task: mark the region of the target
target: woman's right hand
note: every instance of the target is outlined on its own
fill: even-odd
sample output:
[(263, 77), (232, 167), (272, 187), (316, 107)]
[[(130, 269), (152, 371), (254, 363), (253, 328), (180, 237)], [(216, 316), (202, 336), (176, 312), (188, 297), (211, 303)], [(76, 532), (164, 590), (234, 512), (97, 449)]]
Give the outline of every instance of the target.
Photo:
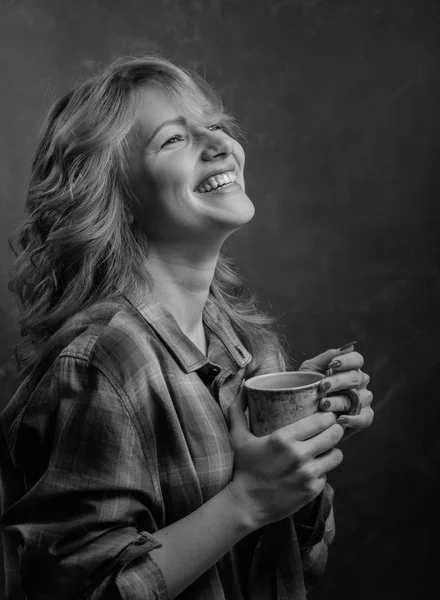
[(234, 402), (229, 407), (228, 414), (230, 432), (235, 446), (234, 475), (227, 488), (246, 519), (251, 519), (252, 526), (256, 529), (292, 515), (319, 495), (325, 486), (327, 473), (338, 466), (342, 462), (343, 456), (341, 450), (335, 447), (342, 438), (344, 433), (343, 427), (337, 423), (333, 413), (319, 412), (280, 429), (267, 436), (257, 437), (250, 432), (245, 412), (246, 406), (245, 390), (242, 388)]

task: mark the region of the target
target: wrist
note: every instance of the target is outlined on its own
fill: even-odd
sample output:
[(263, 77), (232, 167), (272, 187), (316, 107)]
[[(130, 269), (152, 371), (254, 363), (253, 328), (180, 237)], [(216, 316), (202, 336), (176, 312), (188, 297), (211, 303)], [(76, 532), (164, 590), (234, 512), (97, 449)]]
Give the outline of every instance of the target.
[(230, 483), (219, 493), (224, 493), (224, 498), (225, 504), (230, 513), (234, 518), (238, 528), (244, 532), (244, 535), (247, 535), (258, 529), (262, 526), (252, 514), (236, 496), (232, 488), (231, 483)]

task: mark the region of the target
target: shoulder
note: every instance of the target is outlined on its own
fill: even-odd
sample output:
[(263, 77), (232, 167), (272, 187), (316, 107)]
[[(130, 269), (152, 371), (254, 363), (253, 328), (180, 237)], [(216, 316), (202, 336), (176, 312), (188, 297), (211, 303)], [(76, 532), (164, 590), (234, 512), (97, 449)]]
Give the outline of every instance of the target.
[(94, 413), (103, 415), (112, 415), (120, 421), (136, 412), (137, 407), (133, 405), (135, 394), (128, 394), (128, 389), (145, 389), (145, 383), (151, 374), (157, 372), (163, 348), (153, 329), (125, 299), (96, 303), (71, 317), (48, 341), (38, 362), (32, 372), (22, 383), (3, 411), (1, 417), (4, 429), (8, 431), (8, 438), (12, 438), (25, 420), (35, 429), (47, 429), (54, 418), (59, 419), (63, 409), (69, 411), (75, 406), (75, 414), (85, 410), (90, 415)]
[(48, 370), (60, 370), (59, 365), (67, 364), (81, 365), (79, 370), (90, 369), (100, 371), (116, 389), (122, 388), (126, 382), (147, 365), (158, 361), (161, 351), (161, 345), (154, 331), (128, 301), (121, 299), (97, 303), (71, 317), (49, 340), (36, 367), (28, 383), (28, 387), (32, 388)]

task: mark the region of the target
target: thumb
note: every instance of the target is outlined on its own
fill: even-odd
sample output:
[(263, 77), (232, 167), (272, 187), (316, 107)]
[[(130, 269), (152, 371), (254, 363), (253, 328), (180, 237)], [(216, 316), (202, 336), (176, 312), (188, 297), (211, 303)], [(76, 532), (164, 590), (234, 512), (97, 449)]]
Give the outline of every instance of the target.
[(238, 447), (253, 437), (254, 437), (250, 430), (245, 412), (247, 405), (246, 391), (243, 384), (239, 388), (236, 398), (228, 407), (228, 414), (229, 428), (235, 447)]

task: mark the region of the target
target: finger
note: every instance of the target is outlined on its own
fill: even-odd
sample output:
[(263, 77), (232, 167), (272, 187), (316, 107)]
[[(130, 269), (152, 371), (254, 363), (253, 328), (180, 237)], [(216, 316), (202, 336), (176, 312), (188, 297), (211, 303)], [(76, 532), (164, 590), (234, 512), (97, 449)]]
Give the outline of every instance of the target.
[(319, 456), (315, 459), (315, 472), (317, 476), (319, 475), (324, 476), (325, 474), (339, 466), (343, 460), (343, 455), (342, 451), (338, 448), (334, 448), (326, 453)]
[(335, 424), (336, 418), (333, 413), (318, 412), (302, 419), (292, 424), (290, 424), (282, 428), (285, 434), (290, 436), (299, 441), (303, 441), (317, 435), (317, 434)]
[(355, 370), (348, 371), (344, 371), (333, 374), (321, 380), (319, 387), (322, 391), (327, 393), (340, 390), (346, 389), (359, 388), (363, 384), (364, 380), (362, 372)]
[(335, 396), (327, 397), (321, 400), (320, 404), (320, 408), (322, 411), (341, 412), (345, 412), (351, 409), (351, 402), (350, 398), (346, 395), (341, 395), (339, 396)]
[(360, 371), (360, 372), (363, 377), (363, 382), (361, 386), (359, 387), (363, 388), (367, 388), (367, 387), (370, 382), (370, 376), (366, 373), (362, 371)]
[(251, 437), (253, 437), (249, 429), (248, 421), (245, 412), (247, 405), (247, 401), (245, 388), (241, 387), (239, 390), (235, 399), (228, 407), (228, 419), (231, 436), (235, 445), (238, 446), (245, 442)]
[(362, 406), (365, 407), (369, 407), (372, 403), (374, 397), (372, 392), (370, 390), (362, 388), (362, 389), (358, 390), (362, 400)]
[(339, 423), (334, 423), (332, 426), (303, 442), (303, 448), (308, 455), (314, 457), (333, 449), (340, 441), (344, 434), (344, 429)]
[(373, 400), (373, 394), (370, 390), (363, 388), (359, 390), (352, 389), (351, 392), (346, 389), (342, 395), (328, 396), (322, 399), (319, 406), (320, 410), (330, 412), (347, 412), (351, 410), (352, 406), (352, 402), (356, 400), (356, 398), (349, 398), (356, 391), (360, 402), (360, 408), (364, 408), (370, 406)]
[(340, 353), (339, 349), (330, 349), (325, 352), (305, 361), (301, 365), (300, 370), (321, 371), (326, 370), (329, 363)]
[(374, 419), (374, 412), (372, 408), (368, 406), (361, 411), (359, 415), (353, 416), (344, 415), (344, 416), (338, 418), (338, 422), (345, 428), (352, 431), (361, 431), (368, 428), (372, 423)]
[(323, 371), (327, 369), (330, 362), (337, 356), (344, 355), (353, 351), (355, 342), (351, 342), (345, 345), (340, 348), (336, 349), (330, 349), (314, 357), (303, 362), (299, 370), (304, 370)]
[(339, 355), (332, 360), (328, 365), (328, 368), (334, 371), (341, 371), (361, 369), (364, 364), (364, 359), (362, 355), (358, 352), (353, 351), (347, 353), (343, 355)]

